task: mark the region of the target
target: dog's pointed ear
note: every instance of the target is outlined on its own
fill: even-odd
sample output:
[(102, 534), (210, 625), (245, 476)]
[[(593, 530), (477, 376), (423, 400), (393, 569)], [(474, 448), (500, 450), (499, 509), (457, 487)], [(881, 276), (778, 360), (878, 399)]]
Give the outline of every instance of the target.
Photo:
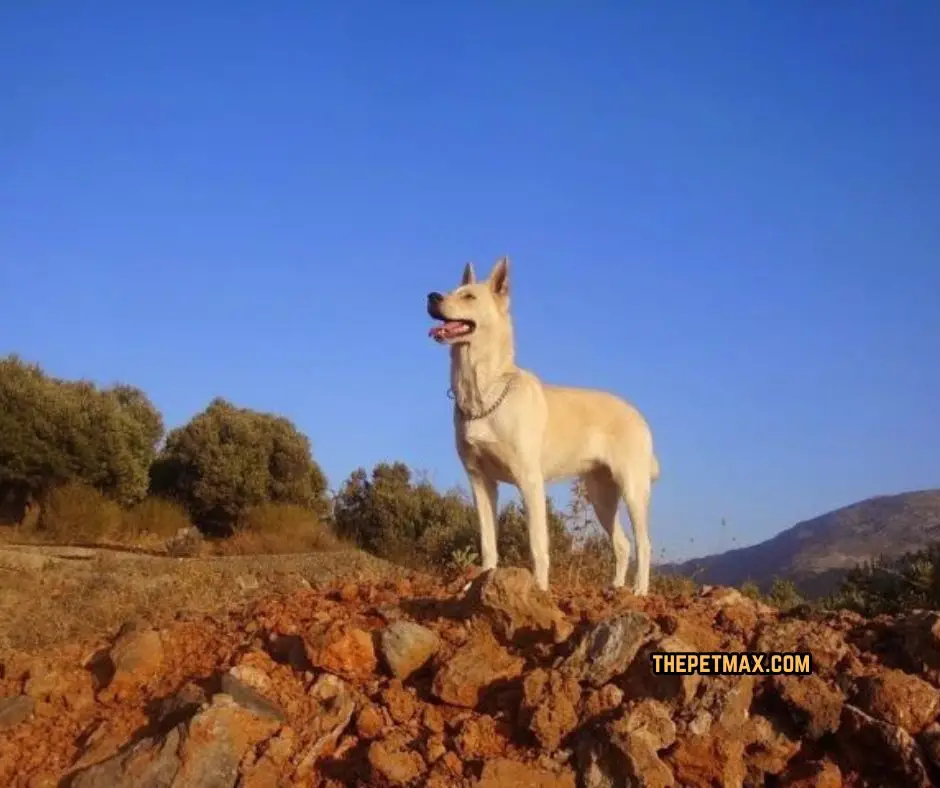
[(467, 262), (464, 269), (461, 282), (461, 285), (465, 285), (474, 284), (476, 281), (476, 277), (473, 265), (471, 262)]
[(496, 295), (507, 297), (509, 294), (509, 258), (505, 256), (498, 260), (491, 272), (489, 278), (489, 283), (491, 288)]

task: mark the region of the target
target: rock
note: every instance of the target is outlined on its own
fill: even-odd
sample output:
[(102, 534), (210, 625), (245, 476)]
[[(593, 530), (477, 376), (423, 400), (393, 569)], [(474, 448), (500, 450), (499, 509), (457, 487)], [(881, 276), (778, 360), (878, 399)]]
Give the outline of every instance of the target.
[(413, 718), (417, 711), (417, 702), (413, 694), (403, 687), (402, 682), (394, 679), (381, 695), (381, 699), (384, 705), (388, 710), (393, 721), (398, 724), (404, 724)]
[(440, 648), (440, 640), (436, 633), (416, 623), (404, 620), (399, 620), (392, 623), (382, 631), (379, 641), (380, 652), (383, 660), (394, 677), (404, 680), (425, 666)]
[(935, 768), (940, 769), (940, 722), (934, 722), (922, 732), (920, 739), (922, 748), (927, 759), (933, 764)]
[(11, 728), (28, 719), (32, 714), (35, 708), (35, 700), (31, 697), (27, 695), (19, 695), (10, 697), (0, 698), (0, 731)]
[(580, 715), (583, 720), (589, 720), (613, 711), (623, 703), (624, 693), (616, 684), (607, 684), (599, 689), (588, 691), (582, 702)]
[(273, 737), (264, 743), (259, 754), (255, 758), (250, 752), (242, 762), (237, 788), (267, 788), (274, 785), (283, 784), (280, 777), (286, 765), (295, 746), (295, 735), (292, 729), (284, 727)]
[(762, 776), (766, 774), (778, 775), (786, 768), (787, 764), (800, 750), (801, 743), (792, 739), (783, 732), (777, 729), (766, 716), (759, 714), (752, 714), (748, 722), (748, 730), (746, 734), (746, 758), (748, 765)]
[(759, 625), (753, 646), (749, 650), (760, 652), (792, 652), (811, 653), (813, 672), (823, 677), (835, 677), (839, 663), (850, 653), (850, 647), (845, 641), (842, 634), (822, 622), (811, 622), (798, 619), (787, 619), (776, 621), (767, 621)]
[(574, 651), (562, 664), (562, 669), (573, 674), (594, 687), (600, 687), (626, 671), (640, 650), (654, 635), (656, 629), (649, 617), (642, 613), (631, 611), (600, 623), (585, 634)]
[(729, 675), (725, 676), (705, 676), (695, 700), (689, 703), (683, 716), (689, 719), (689, 725), (695, 735), (702, 735), (713, 729), (725, 734), (738, 734), (749, 720), (749, 712), (754, 694), (755, 677), (746, 675)]
[(486, 630), (480, 629), (467, 646), (461, 649), (436, 671), (432, 685), (432, 691), (435, 696), (446, 703), (467, 708), (476, 707), (486, 689), (495, 682), (515, 678), (521, 675), (524, 665), (524, 659), (510, 655)]
[(862, 677), (857, 683), (857, 691), (852, 703), (867, 713), (879, 719), (901, 727), (914, 736), (928, 726), (937, 716), (940, 705), (940, 692), (927, 682), (917, 677), (898, 670), (888, 670), (877, 675)]
[(710, 734), (705, 736), (689, 736), (679, 740), (676, 747), (664, 756), (664, 760), (671, 768), (677, 784), (683, 786), (700, 786), (719, 785), (723, 788), (742, 788), (747, 772), (743, 739), (729, 735), (716, 735)]
[(72, 788), (163, 788), (173, 784), (180, 770), (180, 760), (178, 752), (183, 735), (183, 726), (171, 729), (163, 738), (145, 738), (113, 757), (77, 772), (68, 784)]
[(234, 788), (239, 775), (239, 763), (250, 750), (273, 735), (279, 726), (276, 721), (266, 717), (261, 717), (240, 705), (229, 695), (218, 694), (213, 697), (211, 705), (193, 718), (186, 729), (187, 733), (179, 747), (180, 769), (176, 779), (180, 786), (225, 786)]
[(846, 760), (862, 773), (880, 781), (881, 785), (902, 784), (907, 788), (930, 788), (933, 784), (928, 772), (924, 759), (916, 742), (902, 727), (876, 719), (850, 703), (843, 706), (841, 725), (837, 734), (840, 749)]
[(795, 764), (781, 776), (781, 784), (791, 788), (842, 788), (843, 782), (841, 771), (837, 765), (829, 760), (811, 760)]
[(230, 673), (225, 673), (221, 679), (221, 692), (233, 698), (239, 705), (260, 716), (271, 718), (286, 723), (287, 719), (282, 709), (273, 701), (269, 699), (253, 688), (242, 682)]
[(386, 739), (372, 742), (368, 749), (368, 761), (371, 768), (374, 784), (396, 786), (407, 785), (417, 779), (426, 770), (426, 764), (418, 752), (410, 748), (410, 743), (404, 735), (396, 733)]
[(304, 639), (307, 656), (312, 665), (342, 678), (350, 680), (364, 679), (374, 674), (377, 666), (377, 659), (371, 634), (361, 629), (339, 623), (330, 627), (324, 632)]
[(497, 636), (505, 642), (520, 646), (542, 641), (560, 643), (570, 635), (572, 628), (554, 602), (549, 593), (538, 588), (531, 572), (522, 568), (498, 568), (483, 573), (472, 582), (465, 599), (466, 612), (469, 617), (480, 615), (489, 622)]
[(359, 737), (365, 740), (370, 740), (378, 737), (385, 727), (386, 723), (384, 716), (378, 707), (373, 704), (368, 704), (359, 711), (356, 721), (356, 732)]
[(71, 783), (72, 788), (161, 788), (172, 785), (206, 788), (231, 788), (237, 781), (239, 764), (248, 751), (272, 735), (277, 728), (275, 721), (261, 718), (238, 705), (230, 696), (219, 694), (214, 697), (211, 705), (187, 723), (182, 723), (171, 729), (165, 736), (145, 738), (109, 759), (94, 765), (76, 774)]
[(240, 663), (229, 670), (229, 674), (243, 684), (251, 688), (264, 695), (271, 691), (271, 682), (270, 678), (266, 672), (260, 668), (249, 664), (244, 664)]
[(578, 722), (577, 708), (580, 700), (581, 689), (577, 680), (558, 671), (549, 671), (538, 669), (527, 674), (523, 683), (522, 717), (526, 726), (543, 748), (551, 752), (558, 749), (563, 738), (577, 726)]
[(801, 676), (783, 675), (774, 677), (772, 681), (773, 686), (793, 715), (795, 722), (804, 728), (808, 737), (815, 740), (828, 733), (834, 732), (839, 728), (844, 700), (842, 695), (828, 686), (822, 679), (815, 675)]
[(919, 611), (897, 622), (896, 629), (902, 640), (902, 647), (912, 670), (919, 673), (929, 671), (935, 672), (940, 671), (940, 611)]
[(456, 751), (464, 762), (476, 759), (485, 759), (497, 756), (504, 752), (508, 743), (508, 731), (503, 728), (491, 717), (487, 715), (476, 717), (471, 717), (463, 721), (454, 740)]
[(125, 688), (146, 685), (161, 675), (164, 659), (164, 649), (160, 633), (151, 628), (146, 628), (136, 622), (129, 622), (123, 626), (109, 652), (109, 656), (113, 667), (113, 674), (107, 687), (112, 693)]
[(676, 636), (667, 636), (652, 642), (641, 648), (625, 676), (625, 697), (632, 699), (650, 698), (681, 707), (689, 703), (694, 697), (701, 680), (701, 675), (697, 673), (685, 674), (654, 673), (652, 654), (656, 652), (681, 653), (691, 653), (697, 650)]
[(349, 724), (356, 709), (355, 697), (351, 688), (345, 681), (329, 673), (324, 673), (318, 678), (308, 693), (315, 707), (304, 733), (307, 743), (294, 760), (298, 773), (303, 774), (307, 773), (319, 758), (332, 752)]
[(560, 769), (556, 771), (517, 762), (503, 758), (496, 758), (486, 762), (479, 780), (474, 783), (474, 788), (575, 788), (574, 775), (568, 770)]
[(676, 739), (676, 727), (666, 706), (654, 700), (645, 700), (633, 707), (625, 717), (609, 726), (612, 744), (624, 754), (625, 773), (637, 788), (668, 788), (676, 784), (672, 771), (658, 756), (659, 751), (673, 744)]

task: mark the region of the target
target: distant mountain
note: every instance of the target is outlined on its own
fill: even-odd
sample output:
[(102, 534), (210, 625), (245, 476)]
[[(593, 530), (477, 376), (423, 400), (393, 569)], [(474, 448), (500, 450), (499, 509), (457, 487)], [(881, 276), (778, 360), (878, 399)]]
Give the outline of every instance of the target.
[(940, 541), (940, 488), (871, 498), (799, 523), (760, 544), (661, 567), (659, 571), (693, 576), (700, 583), (727, 585), (738, 585), (750, 579), (765, 591), (776, 577), (792, 580), (806, 595), (814, 596), (828, 593), (836, 588), (847, 570), (865, 561), (879, 556), (894, 557)]

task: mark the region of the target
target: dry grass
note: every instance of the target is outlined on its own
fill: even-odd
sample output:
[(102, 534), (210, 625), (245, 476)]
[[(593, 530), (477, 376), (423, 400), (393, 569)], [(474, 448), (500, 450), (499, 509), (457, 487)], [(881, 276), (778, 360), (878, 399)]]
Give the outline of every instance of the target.
[(284, 592), (339, 579), (355, 582), (400, 575), (402, 570), (355, 550), (303, 555), (196, 558), (165, 558), (100, 550), (41, 547), (0, 548), (0, 655), (10, 650), (35, 652), (61, 643), (112, 634), (123, 621), (139, 617), (158, 625), (173, 619), (178, 613), (215, 615), (238, 608), (264, 595)]

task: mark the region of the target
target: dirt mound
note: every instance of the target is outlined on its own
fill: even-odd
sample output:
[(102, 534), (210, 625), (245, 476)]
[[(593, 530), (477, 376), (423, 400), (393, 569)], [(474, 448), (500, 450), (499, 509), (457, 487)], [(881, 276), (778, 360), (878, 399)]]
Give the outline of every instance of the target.
[[(940, 614), (924, 612), (903, 618), (868, 621), (852, 615), (782, 615), (729, 589), (705, 589), (693, 597), (636, 599), (627, 593), (541, 593), (524, 570), (504, 569), (478, 577), (466, 594), (423, 577), (310, 589), (265, 599), (242, 613), (179, 621), (158, 630), (130, 621), (108, 642), (72, 646), (45, 657), (5, 656), (0, 669), (0, 784), (33, 788), (66, 784), (77, 788), (157, 786), (480, 786), (485, 788), (647, 786), (931, 786), (940, 778)], [(655, 653), (809, 651), (813, 676), (667, 675), (652, 670)]]

